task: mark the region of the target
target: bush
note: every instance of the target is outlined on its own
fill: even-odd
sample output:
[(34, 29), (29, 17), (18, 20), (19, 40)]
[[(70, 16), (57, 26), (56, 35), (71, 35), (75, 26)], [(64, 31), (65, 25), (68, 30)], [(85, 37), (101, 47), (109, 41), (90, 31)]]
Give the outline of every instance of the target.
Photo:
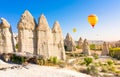
[(95, 65), (90, 65), (87, 69), (87, 73), (91, 75), (98, 76), (99, 75), (99, 71)]
[(93, 59), (88, 57), (86, 57), (85, 59), (84, 57), (84, 61), (87, 67), (88, 66), (93, 62)]
[(18, 48), (18, 42), (15, 47), (17, 50)]
[(76, 48), (78, 49), (82, 49), (77, 45)]
[(109, 51), (109, 55), (114, 58), (118, 58), (116, 59), (120, 60), (120, 48), (110, 48)]
[(98, 59), (99, 58), (98, 54), (94, 53), (93, 55), (94, 59)]
[(50, 63), (57, 64), (58, 62), (58, 61), (57, 57), (53, 57), (51, 56), (48, 60)]
[(21, 64), (25, 62), (25, 57), (21, 56), (16, 56), (14, 53), (13, 56), (12, 55), (11, 59), (13, 63)]
[(107, 63), (110, 67), (111, 66), (115, 63), (111, 60), (108, 60)]
[(53, 63), (56, 64), (58, 63), (58, 61), (57, 57), (53, 57)]
[(91, 44), (90, 46), (90, 50), (95, 50), (95, 44)]

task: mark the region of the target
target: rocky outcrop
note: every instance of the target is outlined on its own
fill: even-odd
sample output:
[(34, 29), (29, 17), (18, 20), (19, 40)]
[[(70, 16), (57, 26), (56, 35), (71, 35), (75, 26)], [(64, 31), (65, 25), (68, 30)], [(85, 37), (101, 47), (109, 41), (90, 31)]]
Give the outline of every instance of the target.
[(85, 39), (82, 45), (82, 53), (86, 55), (91, 55), (90, 49), (89, 46), (87, 39)]
[(101, 55), (104, 56), (110, 55), (109, 54), (109, 50), (108, 45), (105, 41), (103, 44), (102, 52)]
[(68, 32), (64, 41), (65, 49), (67, 51), (75, 51), (76, 49), (76, 45), (74, 41), (69, 33)]
[[(14, 39), (13, 37), (13, 36), (10, 25), (5, 19), (1, 18), (2, 23), (0, 23), (0, 56), (1, 54), (1, 53), (11, 53), (15, 51), (15, 47), (18, 42), (18, 50), (16, 49), (18, 52), (24, 55), (24, 53), (31, 54), (35, 56), (37, 55), (39, 56), (43, 56), (45, 58), (49, 58), (51, 56), (58, 57), (56, 58), (65, 60), (65, 54), (63, 38), (62, 31), (58, 22), (57, 21), (55, 22), (53, 27), (52, 30), (50, 28), (47, 21), (46, 17), (42, 14), (39, 19), (38, 23), (38, 27), (34, 18), (27, 9), (21, 16), (20, 20), (19, 20), (17, 28), (18, 28), (18, 36), (14, 36)], [(9, 56), (8, 54), (7, 55), (5, 54), (5, 60), (9, 61), (8, 60)], [(14, 43), (13, 41), (14, 40)]]
[(18, 23), (18, 51), (21, 52), (28, 52), (34, 54), (36, 53), (36, 48), (37, 50), (36, 43), (36, 30), (35, 32), (36, 23), (33, 17), (30, 13), (30, 12), (26, 10), (22, 15), (20, 21)]
[(51, 56), (53, 49), (53, 37), (51, 29), (50, 29), (47, 21), (45, 16), (42, 14), (39, 19), (38, 23), (37, 32), (37, 54), (39, 55), (43, 55), (47, 58)]
[(81, 50), (82, 46), (83, 41), (81, 37), (80, 37), (78, 41), (78, 46)]
[(15, 51), (14, 49), (13, 36), (12, 31), (10, 25), (6, 20), (7, 19), (1, 18), (0, 29), (0, 53), (11, 53)]
[(58, 58), (61, 59), (65, 60), (65, 54), (64, 45), (64, 41), (62, 31), (60, 27), (60, 25), (58, 21), (57, 20), (54, 24), (53, 29), (52, 27), (53, 39), (53, 53), (52, 51), (53, 56), (56, 56), (56, 54)]

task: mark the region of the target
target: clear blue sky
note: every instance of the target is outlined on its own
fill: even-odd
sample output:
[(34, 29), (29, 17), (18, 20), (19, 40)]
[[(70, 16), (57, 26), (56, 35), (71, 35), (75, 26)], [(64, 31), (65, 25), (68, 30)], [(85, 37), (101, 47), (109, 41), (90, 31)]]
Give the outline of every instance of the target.
[[(53, 27), (53, 25), (54, 21), (58, 20), (60, 24), (63, 31), (65, 37), (67, 32), (71, 34), (76, 41), (77, 39), (78, 41), (79, 37), (86, 38), (90, 40), (120, 40), (120, 0), (1, 0), (0, 3), (0, 17), (2, 17), (8, 20), (9, 23), (11, 24), (13, 32), (17, 32), (17, 24), (19, 20), (21, 15), (27, 8), (35, 18), (37, 22), (39, 17), (42, 12), (46, 17), (51, 28)], [(93, 30), (87, 20), (87, 16), (90, 14), (95, 14), (98, 16), (99, 20), (94, 29)], [(77, 29), (77, 32), (75, 33), (72, 32), (73, 27)]]

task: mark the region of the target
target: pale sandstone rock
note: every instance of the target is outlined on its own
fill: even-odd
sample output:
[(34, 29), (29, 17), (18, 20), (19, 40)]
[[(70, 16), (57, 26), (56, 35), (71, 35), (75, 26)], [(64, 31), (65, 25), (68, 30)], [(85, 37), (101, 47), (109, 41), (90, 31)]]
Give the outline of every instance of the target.
[(81, 37), (80, 37), (78, 41), (78, 47), (81, 48), (82, 48), (82, 45), (83, 41)]
[(67, 52), (68, 51), (75, 51), (76, 49), (76, 45), (73, 39), (69, 33), (68, 32), (64, 41), (65, 47)]
[(38, 23), (37, 32), (37, 54), (39, 55), (43, 55), (47, 58), (49, 58), (51, 56), (53, 49), (53, 35), (50, 28), (49, 27), (48, 23), (45, 16), (42, 14), (39, 19)]
[(109, 50), (108, 45), (105, 41), (103, 44), (102, 54), (101, 52), (102, 57), (103, 56), (105, 56), (109, 55)]
[[(10, 26), (10, 25), (6, 20), (2, 18), (2, 23), (0, 25), (0, 32), (1, 30), (0, 35), (0, 53), (8, 53), (13, 52), (15, 48), (14, 49), (15, 45), (13, 44), (17, 44), (18, 41), (18, 51), (22, 53), (28, 53), (38, 55), (42, 55), (46, 58), (49, 58), (51, 56), (55, 56), (59, 59), (61, 59), (65, 60), (65, 54), (63, 38), (62, 31), (58, 22), (56, 21), (54, 24), (52, 31), (51, 30), (49, 27), (48, 23), (44, 15), (42, 14), (39, 19), (38, 23), (38, 27), (37, 25), (34, 18), (33, 17), (30, 13), (30, 12), (26, 10), (22, 15), (19, 22), (18, 23), (18, 34), (17, 39), (15, 36), (14, 39), (15, 43), (13, 43), (13, 37), (12, 32)], [(73, 45), (73, 41), (71, 44)], [(6, 58), (7, 60), (7, 55)]]
[(0, 29), (0, 53), (11, 53), (15, 51), (14, 49), (13, 36), (11, 28), (9, 23), (3, 18), (1, 18)]
[(85, 39), (82, 45), (82, 53), (87, 55), (91, 55), (90, 49), (89, 46), (87, 39)]
[(60, 27), (60, 25), (58, 21), (57, 20), (54, 24), (53, 29), (52, 27), (53, 39), (53, 50), (52, 55), (55, 56), (56, 56), (60, 59), (66, 60), (65, 59), (65, 54), (64, 45), (64, 41), (62, 31)]
[(28, 52), (34, 54), (36, 54), (36, 48), (37, 50), (36, 43), (36, 33), (35, 29), (36, 25), (35, 19), (33, 17), (30, 13), (30, 12), (26, 10), (22, 15), (20, 21), (18, 23), (18, 46), (19, 44), (18, 48), (19, 46), (18, 51), (21, 52)]

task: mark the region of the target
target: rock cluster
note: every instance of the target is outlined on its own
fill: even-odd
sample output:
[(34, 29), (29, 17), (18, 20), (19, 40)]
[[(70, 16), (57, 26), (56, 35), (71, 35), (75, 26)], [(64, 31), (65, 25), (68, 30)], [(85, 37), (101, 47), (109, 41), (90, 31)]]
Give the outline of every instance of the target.
[(58, 22), (55, 22), (53, 27), (52, 30), (50, 28), (46, 18), (43, 14), (39, 17), (38, 24), (39, 25), (37, 25), (35, 20), (32, 15), (31, 15), (29, 11), (26, 10), (22, 15), (20, 21), (18, 23), (18, 51), (21, 52), (27, 52), (37, 55), (41, 55), (47, 58), (49, 58), (51, 56), (57, 56), (58, 59), (65, 59), (65, 53), (63, 39), (62, 31)]
[(68, 32), (64, 41), (65, 49), (67, 51), (75, 51), (76, 49), (76, 45), (73, 39), (69, 33)]
[(101, 55), (104, 56), (110, 55), (109, 54), (109, 50), (108, 45), (105, 41), (103, 44), (102, 52)]
[(0, 29), (0, 53), (11, 53), (15, 51), (15, 45), (17, 41), (18, 43), (18, 52), (25, 53), (29, 53), (35, 55), (40, 55), (46, 57), (44, 58), (49, 58), (51, 56), (55, 56), (59, 59), (61, 59), (65, 60), (65, 56), (64, 43), (62, 31), (60, 27), (60, 25), (58, 21), (55, 22), (53, 27), (52, 30), (50, 29), (46, 18), (43, 14), (39, 17), (38, 24), (36, 22), (34, 18), (28, 10), (26, 10), (22, 15), (18, 23), (18, 27), (17, 25), (18, 31), (18, 37), (15, 43), (12, 41), (16, 39), (14, 38), (13, 40), (13, 34), (9, 23), (3, 18), (1, 18)]

